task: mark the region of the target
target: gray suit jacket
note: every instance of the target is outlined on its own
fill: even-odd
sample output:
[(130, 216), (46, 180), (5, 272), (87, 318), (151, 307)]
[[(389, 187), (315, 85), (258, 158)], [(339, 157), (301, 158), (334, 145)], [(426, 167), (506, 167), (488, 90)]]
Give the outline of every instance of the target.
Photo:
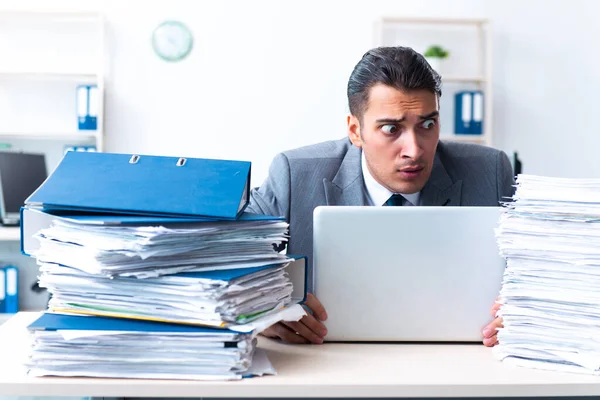
[[(261, 187), (252, 189), (249, 204), (246, 211), (268, 215), (284, 216), (290, 225), (290, 237), (287, 247), (288, 253), (308, 256), (310, 265), (313, 248), (313, 210), (319, 205), (369, 205), (361, 168), (361, 150), (353, 145), (347, 137), (340, 140), (330, 141), (283, 152), (277, 155), (271, 164), (268, 177)], [(426, 206), (497, 206), (513, 194), (514, 177), (512, 167), (505, 153), (495, 149), (479, 145), (439, 141), (430, 179), (421, 191), (421, 205)], [(312, 282), (312, 268), (309, 268), (308, 282)]]

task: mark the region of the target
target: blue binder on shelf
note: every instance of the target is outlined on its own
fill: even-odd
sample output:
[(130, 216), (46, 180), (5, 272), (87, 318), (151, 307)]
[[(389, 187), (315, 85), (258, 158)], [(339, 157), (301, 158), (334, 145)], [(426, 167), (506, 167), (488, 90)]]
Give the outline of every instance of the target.
[(455, 133), (460, 134), (481, 135), (483, 132), (483, 122), (484, 114), (483, 91), (460, 91), (455, 94)]
[(5, 313), (5, 309), (6, 289), (6, 276), (4, 267), (0, 267), (0, 313)]
[(78, 129), (81, 130), (97, 130), (98, 100), (98, 89), (96, 85), (81, 85), (77, 87), (77, 107)]
[(4, 312), (7, 313), (16, 313), (19, 311), (18, 290), (19, 281), (18, 276), (18, 271), (17, 267), (11, 265), (4, 267), (5, 279), (5, 289)]
[(66, 210), (88, 212), (175, 217), (209, 217), (230, 220), (238, 219), (248, 203), (250, 185), (251, 163), (244, 161), (140, 155), (93, 152), (67, 152), (59, 164), (43, 184), (25, 201), (25, 205), (50, 210)]

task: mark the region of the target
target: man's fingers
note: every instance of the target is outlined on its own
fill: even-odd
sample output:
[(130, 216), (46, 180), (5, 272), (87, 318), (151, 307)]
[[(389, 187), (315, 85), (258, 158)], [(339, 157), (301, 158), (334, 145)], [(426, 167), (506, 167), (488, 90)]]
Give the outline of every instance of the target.
[(293, 331), (288, 328), (284, 325), (280, 323), (278, 323), (271, 328), (276, 332), (276, 335), (284, 341), (291, 343), (300, 344), (306, 344), (310, 342), (302, 336), (298, 335)]
[(496, 314), (498, 310), (499, 310), (502, 305), (501, 303), (495, 302), (492, 308), (491, 309), (491, 314), (493, 318), (496, 318), (497, 315)]
[(503, 326), (503, 322), (502, 318), (499, 317), (494, 319), (491, 323), (486, 326), (482, 331), (484, 338), (491, 338), (491, 337), (496, 335), (497, 333), (497, 329)]
[(306, 299), (305, 305), (309, 307), (317, 318), (322, 321), (326, 320), (327, 319), (327, 315), (326, 311), (324, 307), (316, 297), (310, 293), (307, 296), (307, 301)]
[(483, 343), (486, 347), (492, 347), (498, 344), (498, 342), (497, 335), (493, 335), (492, 337), (488, 338), (484, 338)]
[(274, 326), (270, 326), (262, 332), (261, 333), (263, 336), (272, 338), (277, 337), (277, 334), (274, 328)]
[(299, 322), (307, 327), (319, 337), (323, 338), (327, 335), (327, 330), (325, 326), (312, 315), (308, 315), (303, 317)]
[(284, 324), (288, 326), (291, 330), (295, 332), (309, 341), (316, 344), (322, 344), (323, 342), (322, 337), (316, 334), (311, 329), (301, 322), (284, 322)]

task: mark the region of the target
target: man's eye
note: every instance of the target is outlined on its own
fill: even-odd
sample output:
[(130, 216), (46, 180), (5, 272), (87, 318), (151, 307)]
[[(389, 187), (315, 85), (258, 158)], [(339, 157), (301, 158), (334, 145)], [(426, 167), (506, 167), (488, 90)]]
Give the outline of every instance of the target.
[(435, 125), (435, 120), (431, 119), (424, 121), (422, 125), (424, 129), (430, 129), (434, 127)]
[(395, 134), (398, 130), (397, 126), (395, 125), (385, 125), (381, 127), (381, 129), (382, 131), (387, 134)]

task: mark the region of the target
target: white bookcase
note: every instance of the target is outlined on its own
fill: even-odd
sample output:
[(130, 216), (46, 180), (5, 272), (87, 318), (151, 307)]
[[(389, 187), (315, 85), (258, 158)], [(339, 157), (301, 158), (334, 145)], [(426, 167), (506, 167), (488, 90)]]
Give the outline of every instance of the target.
[[(102, 15), (98, 13), (13, 11), (0, 10), (0, 143), (9, 146), (11, 151), (45, 153), (49, 173), (58, 164), (68, 146), (95, 146), (97, 151), (104, 151), (104, 109), (106, 57), (104, 19)], [(0, 227), (0, 263), (16, 265), (19, 270), (19, 306), (21, 310), (41, 310), (45, 308), (48, 294), (31, 292), (31, 285), (37, 281), (38, 268), (34, 259), (20, 254), (20, 231), (18, 227)], [(97, 126), (95, 130), (79, 130), (77, 116), (77, 86), (90, 84), (97, 85)], [(0, 314), (0, 325), (9, 315)]]
[[(492, 146), (492, 133), (493, 109), (490, 24), (488, 20), (472, 19), (445, 19), (394, 17), (383, 17), (375, 23), (375, 46), (407, 46), (423, 54), (430, 45), (439, 45), (448, 50), (450, 54), (437, 71), (442, 77), (442, 97), (440, 102), (441, 128), (440, 139), (476, 143)], [(466, 134), (456, 134), (454, 127), (454, 94), (462, 90), (482, 90), (484, 95), (483, 114), (483, 131), (482, 135)]]
[[(104, 151), (104, 105), (106, 60), (104, 22), (103, 15), (95, 13), (64, 12), (0, 11), (0, 100), (0, 142), (15, 150), (45, 153), (50, 171), (57, 165), (67, 146), (95, 146), (97, 151)], [(97, 85), (97, 130), (79, 130), (77, 120), (77, 101), (76, 92), (78, 85)]]

